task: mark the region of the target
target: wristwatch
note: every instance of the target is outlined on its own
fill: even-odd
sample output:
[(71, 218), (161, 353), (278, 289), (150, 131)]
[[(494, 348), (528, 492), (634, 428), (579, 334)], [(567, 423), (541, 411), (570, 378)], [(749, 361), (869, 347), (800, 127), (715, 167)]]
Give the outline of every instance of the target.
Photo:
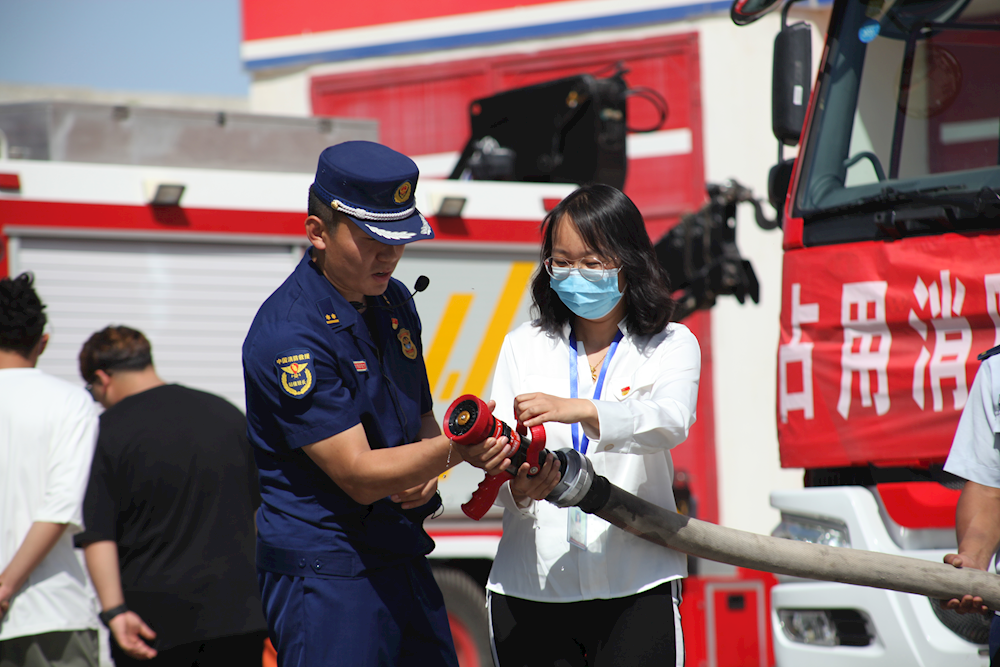
[(100, 612), (98, 616), (101, 622), (110, 629), (109, 622), (115, 617), (129, 610), (125, 602), (120, 605), (105, 611)]

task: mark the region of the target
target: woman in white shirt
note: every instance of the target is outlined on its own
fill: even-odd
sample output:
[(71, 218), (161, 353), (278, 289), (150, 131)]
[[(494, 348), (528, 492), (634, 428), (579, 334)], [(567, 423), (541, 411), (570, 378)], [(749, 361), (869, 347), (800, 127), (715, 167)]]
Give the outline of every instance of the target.
[[(672, 448), (684, 441), (694, 421), (700, 368), (700, 347), (687, 327), (669, 321), (674, 307), (667, 276), (658, 263), (640, 212), (624, 193), (603, 184), (582, 187), (563, 200), (546, 218), (543, 227), (542, 266), (532, 280), (533, 314), (539, 318), (514, 330), (505, 338), (493, 383), (496, 416), (512, 425), (519, 419), (528, 427), (545, 423), (548, 450), (573, 447), (590, 457), (596, 472), (623, 489), (664, 508), (674, 510)], [(536, 477), (527, 477), (528, 463), (501, 489), (497, 502), (504, 507), (503, 534), (488, 582), (492, 638), (501, 667), (528, 665), (683, 665), (683, 645), (679, 613), (680, 581), (686, 574), (686, 555), (648, 543), (576, 508), (562, 509), (543, 501), (559, 479), (558, 462), (551, 456)]]

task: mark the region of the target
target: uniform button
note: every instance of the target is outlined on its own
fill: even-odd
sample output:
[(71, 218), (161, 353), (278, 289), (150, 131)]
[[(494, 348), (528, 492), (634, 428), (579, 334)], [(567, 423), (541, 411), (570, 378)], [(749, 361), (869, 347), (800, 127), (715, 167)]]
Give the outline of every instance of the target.
[(613, 449), (614, 445), (612, 444), (605, 444), (603, 448), (604, 451), (610, 451)]
[(322, 563), (318, 558), (314, 562), (313, 566), (317, 571), (321, 569)]
[(300, 568), (302, 568), (306, 567), (306, 560), (303, 558), (301, 558), (298, 564)]

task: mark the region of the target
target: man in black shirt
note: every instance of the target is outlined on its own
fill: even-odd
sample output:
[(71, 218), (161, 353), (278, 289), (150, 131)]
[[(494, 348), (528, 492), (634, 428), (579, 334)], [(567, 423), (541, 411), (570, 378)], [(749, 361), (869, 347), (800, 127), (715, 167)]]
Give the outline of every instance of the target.
[(80, 354), (80, 371), (95, 399), (107, 409), (100, 418), (100, 433), (84, 505), (85, 531), (75, 539), (85, 550), (86, 561), (102, 605), (101, 620), (109, 627), (115, 640), (111, 648), (117, 667), (153, 660), (155, 665), (260, 665), (266, 630), (255, 573), (253, 513), (260, 502), (256, 470), (247, 440), (245, 417), (236, 407), (215, 395), (164, 382), (155, 372), (148, 340), (139, 332), (121, 325), (97, 332), (85, 343)]

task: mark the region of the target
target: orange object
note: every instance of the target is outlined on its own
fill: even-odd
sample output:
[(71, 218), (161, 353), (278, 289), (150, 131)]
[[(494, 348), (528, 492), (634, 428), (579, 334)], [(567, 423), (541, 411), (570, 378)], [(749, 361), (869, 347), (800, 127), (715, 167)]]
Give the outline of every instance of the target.
[(262, 667), (277, 667), (277, 654), (275, 649), (269, 638), (265, 638), (263, 646)]

